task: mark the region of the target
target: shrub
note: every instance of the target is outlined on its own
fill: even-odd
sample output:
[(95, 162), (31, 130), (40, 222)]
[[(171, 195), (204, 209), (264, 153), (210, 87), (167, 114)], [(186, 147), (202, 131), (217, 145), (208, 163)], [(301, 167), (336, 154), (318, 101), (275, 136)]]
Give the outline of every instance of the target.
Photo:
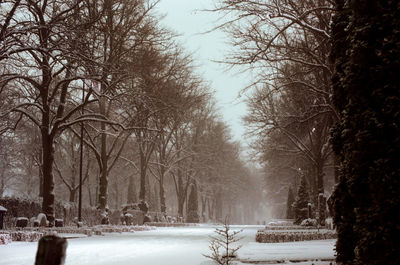
[(318, 220), (309, 218), (304, 220), (303, 220), (300, 225), (303, 226), (309, 226), (316, 227), (317, 225), (317, 221)]
[(37, 242), (43, 235), (43, 233), (41, 232), (29, 231), (14, 231), (10, 233), (12, 238), (12, 241), (18, 241), (33, 242)]
[(316, 240), (333, 239), (337, 237), (336, 231), (330, 230), (309, 230), (287, 231), (279, 231), (263, 230), (259, 230), (256, 235), (256, 241), (260, 243), (269, 243), (288, 242), (301, 241)]
[(267, 224), (268, 226), (272, 226), (276, 227), (274, 226), (284, 227), (289, 226), (293, 226), (293, 220), (289, 219), (285, 219), (283, 220), (276, 220), (272, 221)]
[(1, 233), (0, 231), (0, 245), (4, 245), (12, 242), (12, 238), (10, 234), (8, 233)]

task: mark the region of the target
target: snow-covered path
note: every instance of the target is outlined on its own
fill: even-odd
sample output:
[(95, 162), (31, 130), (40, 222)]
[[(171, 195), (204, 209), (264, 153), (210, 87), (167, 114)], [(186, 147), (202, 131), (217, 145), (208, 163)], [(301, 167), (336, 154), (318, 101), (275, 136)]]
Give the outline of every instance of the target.
[[(154, 230), (131, 233), (111, 234), (104, 236), (96, 236), (85, 238), (69, 239), (68, 243), (66, 265), (87, 265), (91, 264), (104, 265), (208, 265), (213, 263), (201, 255), (209, 253), (208, 247), (209, 235), (213, 234), (215, 227), (209, 226), (200, 226), (198, 227), (160, 228)], [(263, 244), (255, 243), (255, 232), (261, 227), (253, 226), (238, 227), (234, 225), (233, 229), (243, 229), (242, 234), (243, 238), (240, 243), (244, 247), (239, 251), (240, 258), (247, 260), (282, 260), (286, 254), (293, 258), (299, 255), (303, 258), (333, 258), (333, 248), (334, 240), (329, 240), (311, 243), (307, 242), (287, 243), (271, 244)], [(0, 265), (33, 265), (37, 247), (37, 243), (17, 242), (6, 245), (0, 245)]]

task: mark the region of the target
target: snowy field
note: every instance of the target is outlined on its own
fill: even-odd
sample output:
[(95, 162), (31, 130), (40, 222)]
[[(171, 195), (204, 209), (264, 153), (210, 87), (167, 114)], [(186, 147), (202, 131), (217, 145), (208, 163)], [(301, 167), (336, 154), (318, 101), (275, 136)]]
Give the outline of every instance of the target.
[[(107, 234), (103, 236), (95, 236), (83, 238), (68, 239), (68, 243), (66, 265), (87, 265), (91, 264), (102, 265), (210, 265), (214, 264), (201, 254), (209, 254), (209, 235), (213, 234), (215, 227), (209, 226), (200, 226), (198, 227), (161, 228), (156, 230), (117, 234)], [(314, 263), (316, 265), (329, 264), (329, 260), (334, 260), (334, 246), (335, 240), (277, 243), (255, 243), (255, 235), (258, 229), (263, 228), (258, 226), (233, 226), (234, 230), (243, 229), (241, 235), (243, 239), (239, 242), (243, 246), (239, 252), (240, 264), (272, 264), (276, 263), (293, 264), (302, 265)], [(34, 263), (37, 246), (37, 242), (17, 242), (7, 245), (0, 245), (0, 265), (30, 265)], [(321, 260), (315, 263), (309, 261)]]

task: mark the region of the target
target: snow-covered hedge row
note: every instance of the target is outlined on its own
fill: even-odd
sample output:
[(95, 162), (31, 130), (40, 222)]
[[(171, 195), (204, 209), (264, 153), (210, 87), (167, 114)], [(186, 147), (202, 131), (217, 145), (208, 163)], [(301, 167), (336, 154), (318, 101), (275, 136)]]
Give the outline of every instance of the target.
[(43, 233), (41, 232), (37, 232), (19, 231), (14, 231), (10, 233), (13, 241), (18, 241), (33, 242), (37, 242), (43, 235)]
[(13, 241), (18, 241), (35, 242), (39, 240), (43, 235), (56, 234), (84, 234), (88, 236), (97, 235), (101, 235), (104, 233), (116, 233), (139, 231), (143, 231), (154, 230), (155, 227), (145, 225), (145, 226), (103, 226), (87, 227), (62, 227), (44, 228), (40, 227), (30, 228), (25, 228), (22, 230), (7, 232), (0, 232), (0, 245), (11, 243)]
[(14, 241), (37, 242), (43, 236), (43, 232), (25, 231), (13, 231), (11, 232), (1, 232), (0, 235), (0, 245), (2, 245), (10, 243)]
[(121, 226), (119, 226), (100, 225), (93, 227), (94, 230), (98, 230), (102, 232), (103, 233), (116, 233), (114, 232), (120, 233), (124, 232), (143, 231), (147, 231), (155, 229), (154, 227), (146, 225), (140, 226), (135, 225), (131, 226), (119, 225)]
[(10, 234), (8, 233), (1, 233), (0, 231), (0, 245), (4, 245), (12, 242), (12, 238)]
[(277, 219), (272, 221), (267, 224), (269, 226), (280, 227), (293, 226), (293, 224), (294, 220), (292, 219)]
[(256, 235), (256, 241), (260, 243), (269, 243), (288, 242), (301, 241), (316, 240), (333, 239), (337, 237), (336, 232), (332, 230), (328, 230), (322, 229), (324, 230), (315, 230), (283, 231), (275, 230), (277, 231), (265, 230), (259, 230)]
[(161, 227), (185, 227), (192, 226), (196, 226), (199, 224), (193, 223), (178, 223), (160, 222), (147, 222), (146, 224), (150, 226)]
[(286, 226), (271, 226), (267, 225), (266, 227), (265, 225), (265, 230), (300, 230), (317, 229), (314, 227), (310, 227), (298, 225)]
[(302, 226), (309, 227), (316, 227), (318, 222), (316, 221), (318, 220), (314, 219), (308, 218), (309, 219), (304, 219), (301, 223), (300, 225)]

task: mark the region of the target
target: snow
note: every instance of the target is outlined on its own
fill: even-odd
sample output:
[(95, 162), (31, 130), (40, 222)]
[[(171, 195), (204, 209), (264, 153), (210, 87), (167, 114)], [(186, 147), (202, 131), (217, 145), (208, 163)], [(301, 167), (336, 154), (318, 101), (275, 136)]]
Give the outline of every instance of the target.
[(334, 251), (333, 251), (336, 240), (323, 240), (303, 241), (279, 243), (259, 243), (251, 242), (242, 247), (239, 251), (239, 256), (242, 261), (256, 261), (259, 263), (263, 261), (277, 261), (277, 263), (281, 261), (295, 261), (320, 260), (334, 260)]
[[(196, 227), (189, 227), (159, 228), (149, 231), (141, 231), (133, 233), (112, 233), (101, 236), (84, 237), (68, 239), (67, 256), (65, 265), (86, 264), (109, 265), (115, 264), (124, 265), (132, 264), (139, 265), (212, 265), (213, 263), (201, 254), (209, 254), (209, 236), (213, 234), (215, 227), (203, 225)], [(333, 249), (335, 240), (311, 241), (287, 243), (278, 243), (268, 244), (255, 242), (255, 235), (260, 226), (233, 226), (233, 230), (244, 229), (240, 235), (244, 237), (239, 243), (244, 246), (239, 250), (239, 258), (244, 262), (239, 264), (247, 264), (252, 261), (264, 262), (271, 264), (271, 262), (285, 260), (288, 265), (290, 260), (299, 261), (321, 259), (334, 259)], [(37, 246), (37, 242), (14, 242), (7, 245), (0, 245), (1, 265), (30, 265), (34, 263)], [(330, 264), (321, 262), (314, 262), (315, 265)], [(303, 264), (312, 264), (308, 262)], [(296, 264), (301, 265), (301, 262)]]

